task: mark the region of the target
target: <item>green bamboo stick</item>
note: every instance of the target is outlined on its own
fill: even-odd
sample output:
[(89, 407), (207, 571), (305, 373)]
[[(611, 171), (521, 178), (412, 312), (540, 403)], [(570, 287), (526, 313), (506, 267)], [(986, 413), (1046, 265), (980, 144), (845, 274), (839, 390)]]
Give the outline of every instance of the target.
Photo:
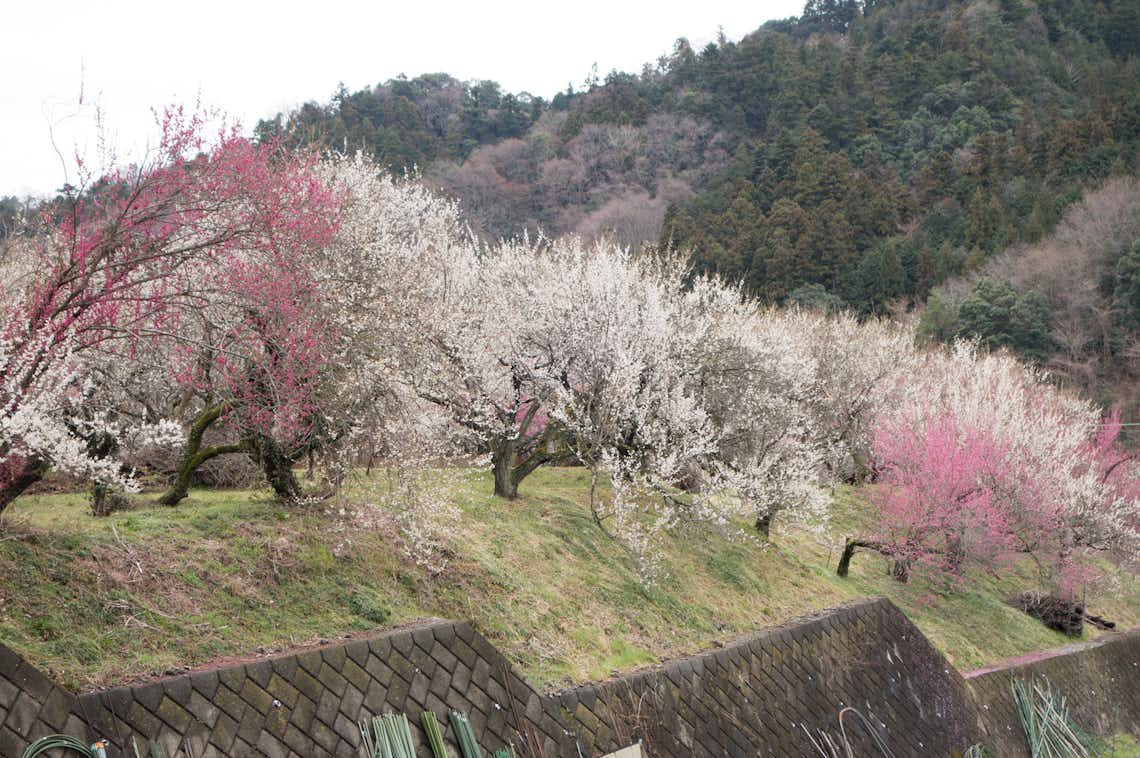
[(430, 710), (424, 710), (421, 714), (421, 722), (427, 734), (431, 749), (435, 758), (448, 758), (438, 720), (434, 712)]
[(477, 743), (467, 714), (457, 711), (451, 711), (449, 717), (459, 743), (463, 758), (483, 758), (483, 754)]
[(1011, 688), (1016, 711), (1026, 737), (1031, 758), (1089, 758), (1088, 737), (1074, 724), (1069, 713), (1065, 697), (1054, 690), (1046, 679), (1021, 681), (1011, 677)]

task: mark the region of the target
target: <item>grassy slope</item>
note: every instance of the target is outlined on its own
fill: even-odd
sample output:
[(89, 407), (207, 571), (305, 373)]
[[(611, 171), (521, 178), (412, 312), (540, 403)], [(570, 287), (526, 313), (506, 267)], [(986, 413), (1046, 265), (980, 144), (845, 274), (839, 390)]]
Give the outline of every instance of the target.
[[(849, 580), (833, 575), (837, 553), (825, 543), (857, 530), (868, 514), (853, 491), (837, 494), (837, 518), (825, 534), (779, 533), (768, 548), (696, 531), (673, 534), (666, 544), (665, 578), (648, 588), (639, 581), (634, 562), (592, 523), (585, 504), (587, 480), (581, 469), (541, 470), (523, 485), (523, 497), (513, 504), (491, 498), (489, 477), (477, 472), (463, 472), (451, 494), (464, 513), (450, 532), (452, 558), (443, 574), (435, 578), (405, 559), (385, 517), (374, 527), (334, 513), (306, 513), (277, 506), (261, 492), (197, 492), (179, 508), (144, 507), (100, 520), (90, 518), (83, 495), (28, 496), (11, 506), (0, 529), (0, 639), (75, 687), (93, 687), (152, 672), (352, 632), (428, 616), (471, 619), (540, 685), (581, 681), (710, 645), (714, 641), (866, 594), (887, 595), (905, 610), (959, 668), (966, 669), (1067, 641), (1002, 603), (1002, 598), (1033, 583), (1028, 565), (998, 578), (981, 578), (969, 591), (933, 602), (927, 587), (897, 585), (886, 576), (882, 559), (869, 555), (857, 557)], [(1119, 591), (1090, 602), (1090, 608), (1127, 626), (1140, 622), (1140, 583), (1121, 577)], [(355, 495), (362, 498), (370, 482), (355, 483)]]

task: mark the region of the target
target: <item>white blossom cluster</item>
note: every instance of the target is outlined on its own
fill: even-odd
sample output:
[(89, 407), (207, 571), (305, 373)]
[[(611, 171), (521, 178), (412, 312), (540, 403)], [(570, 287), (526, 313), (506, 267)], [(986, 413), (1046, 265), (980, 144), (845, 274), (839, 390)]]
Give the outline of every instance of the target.
[[(80, 423), (106, 430), (107, 420), (100, 416), (82, 422), (78, 412), (94, 389), (81, 362), (66, 345), (52, 345), (46, 339), (19, 351), (13, 350), (10, 342), (0, 341), (0, 375), (6, 379), (0, 387), (0, 468), (8, 475), (17, 475), (24, 466), (43, 460), (49, 461), (58, 469), (75, 476), (133, 491), (138, 488), (132, 477), (124, 472), (119, 461), (91, 455), (86, 443), (72, 429)], [(44, 354), (51, 354), (52, 360), (42, 360)]]
[[(636, 255), (614, 243), (524, 238), (483, 246), (464, 232), (457, 208), (408, 181), (392, 182), (359, 158), (341, 160), (331, 169), (351, 191), (339, 238), (322, 269), (329, 285), (329, 318), (339, 325), (343, 341), (336, 377), (338, 404), (354, 421), (354, 434), (389, 462), (400, 466), (545, 433), (537, 444), (566, 447), (609, 488), (594, 500), (595, 516), (650, 566), (656, 534), (683, 519), (729, 527), (741, 518), (781, 513), (791, 521), (819, 521), (825, 514), (829, 446), (814, 399), (821, 373), (794, 316), (760, 309), (737, 288), (703, 277), (691, 283), (686, 260), (671, 254)], [(422, 519), (432, 519), (432, 507), (420, 508)]]
[[(464, 232), (456, 206), (427, 192), (415, 181), (392, 182), (359, 158), (333, 167), (352, 195), (336, 249), (323, 269), (330, 283), (330, 319), (341, 325), (343, 345), (335, 387), (360, 439), (397, 465), (418, 465), (462, 452), (518, 443), (568, 447), (575, 461), (593, 470), (597, 486), (592, 502), (596, 520), (624, 541), (652, 573), (656, 535), (684, 520), (727, 528), (747, 517), (766, 522), (820, 524), (827, 518), (828, 484), (870, 471), (872, 430), (883, 414), (911, 413), (918, 422), (943, 398), (964, 420), (973, 415), (1024, 441), (1026, 454), (1054, 473), (1070, 508), (1089, 514), (1078, 521), (1087, 534), (1120, 533), (1128, 508), (1107, 507), (1094, 473), (1072, 475), (1073, 452), (1088, 440), (1096, 409), (1064, 393), (1048, 390), (1046, 402), (1031, 402), (1043, 379), (1006, 356), (982, 356), (967, 345), (948, 353), (915, 349), (912, 331), (888, 323), (759, 306), (737, 287), (709, 277), (692, 277), (683, 256), (649, 252), (637, 255), (613, 243), (521, 238), (483, 246)], [(422, 519), (432, 521), (432, 507), (418, 507)], [(1028, 429), (1054, 430), (1035, 437)]]

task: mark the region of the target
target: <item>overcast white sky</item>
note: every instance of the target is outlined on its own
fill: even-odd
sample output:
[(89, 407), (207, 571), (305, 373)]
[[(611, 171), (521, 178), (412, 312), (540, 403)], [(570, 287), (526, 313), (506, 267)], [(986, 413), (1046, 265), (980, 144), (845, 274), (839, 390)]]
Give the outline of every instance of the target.
[(340, 0), (257, 2), (204, 0), (187, 2), (84, 0), (11, 3), (0, 22), (0, 194), (46, 194), (63, 185), (66, 172), (52, 146), (51, 130), (63, 154), (94, 153), (93, 108), (77, 109), (81, 87), (87, 102), (99, 102), (120, 156), (140, 151), (155, 130), (149, 109), (173, 102), (193, 103), (201, 92), (202, 102), (240, 119), (249, 132), (257, 120), (309, 100), (326, 101), (341, 80), (351, 91), (397, 76), (443, 71), (462, 79), (494, 79), (509, 91), (526, 91), (548, 98), (571, 82), (579, 88), (595, 62), (602, 75), (613, 69), (638, 72), (643, 64), (669, 51), (679, 36), (704, 44), (722, 27), (729, 38), (737, 39), (769, 19), (798, 15), (804, 0), (661, 2), (603, 0), (551, 3), (516, 0), (488, 2), (347, 2)]

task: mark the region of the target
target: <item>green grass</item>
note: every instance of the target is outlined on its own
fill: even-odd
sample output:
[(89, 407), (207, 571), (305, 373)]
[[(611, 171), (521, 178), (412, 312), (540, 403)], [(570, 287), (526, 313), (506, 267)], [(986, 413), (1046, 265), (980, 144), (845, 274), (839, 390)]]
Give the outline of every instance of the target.
[(1093, 753), (1096, 758), (1140, 758), (1140, 742), (1135, 737), (1125, 734), (1118, 734), (1105, 740), (1097, 746)]
[[(404, 557), (397, 531), (385, 514), (365, 525), (332, 503), (313, 511), (281, 507), (262, 492), (196, 491), (177, 508), (146, 505), (99, 520), (90, 516), (83, 495), (25, 496), (10, 507), (0, 527), (0, 639), (75, 688), (89, 688), (143, 675), (435, 616), (471, 620), (540, 686), (582, 681), (706, 647), (719, 640), (858, 597), (883, 594), (895, 601), (960, 669), (968, 669), (1069, 641), (1003, 604), (1004, 597), (1036, 584), (1028, 564), (997, 577), (980, 577), (966, 592), (939, 598), (920, 582), (902, 586), (891, 580), (881, 557), (859, 554), (847, 580), (833, 574), (843, 536), (863, 530), (869, 515), (856, 490), (842, 490), (836, 495), (835, 520), (823, 531), (778, 531), (768, 547), (699, 530), (681, 530), (664, 539), (664, 577), (648, 587), (639, 580), (635, 561), (592, 522), (587, 505), (588, 477), (581, 469), (548, 469), (529, 477), (515, 503), (492, 498), (489, 476), (477, 471), (456, 471), (449, 496), (463, 515), (445, 526), (450, 560), (444, 573), (434, 577)], [(1140, 622), (1140, 591), (1135, 580), (1110, 571), (1120, 587), (1090, 601), (1090, 609), (1127, 627)], [(381, 482), (360, 477), (348, 488), (347, 500), (368, 500), (369, 489)]]

